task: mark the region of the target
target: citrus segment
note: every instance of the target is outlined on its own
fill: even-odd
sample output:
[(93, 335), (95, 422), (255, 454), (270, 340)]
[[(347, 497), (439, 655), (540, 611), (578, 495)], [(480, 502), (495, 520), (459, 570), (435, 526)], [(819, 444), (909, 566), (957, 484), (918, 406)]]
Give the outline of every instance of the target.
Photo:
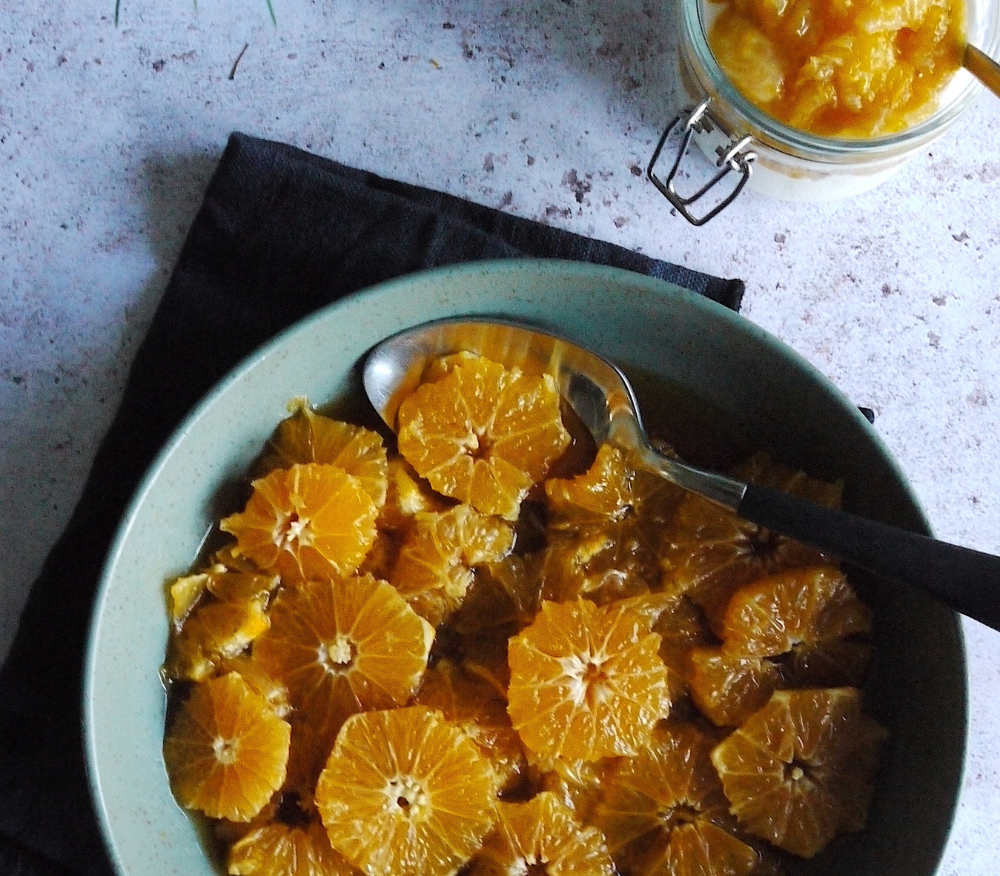
[(854, 688), (781, 690), (761, 709), (715, 748), (711, 755), (733, 812), (749, 832), (801, 857), (812, 857), (840, 832), (860, 830), (866, 821), (880, 747), (886, 736), (882, 727), (862, 712), (859, 691)]
[(419, 614), (436, 626), (459, 607), (474, 579), (473, 567), (500, 560), (510, 552), (514, 542), (514, 532), (509, 523), (498, 518), (483, 515), (466, 503), (441, 513), (421, 512), (417, 514), (400, 547), (399, 554), (388, 578)]
[[(674, 529), (661, 554), (664, 588), (671, 592), (686, 594), (703, 610), (713, 630), (719, 633), (729, 599), (739, 587), (767, 574), (793, 567), (822, 564), (829, 561), (821, 553), (789, 538), (744, 520), (733, 513), (691, 493), (679, 505)], [(759, 454), (734, 471), (739, 477), (834, 507), (839, 507), (841, 489), (839, 484), (827, 484), (774, 462), (765, 454)]]
[(786, 662), (794, 683), (821, 686), (855, 685), (861, 681), (870, 647), (855, 639), (871, 630), (871, 611), (857, 596), (842, 572), (830, 565), (794, 569), (761, 579), (738, 590), (730, 602), (722, 625), (726, 649), (733, 652), (773, 657), (787, 655)]
[(616, 863), (623, 872), (646, 876), (749, 876), (758, 862), (758, 852), (732, 835), (729, 829), (734, 826), (721, 785), (710, 758), (714, 741), (689, 724), (672, 720), (658, 725), (650, 746), (637, 757), (621, 761), (604, 779), (602, 798), (587, 820), (603, 830)]
[(285, 779), (290, 736), (290, 726), (234, 672), (196, 685), (172, 722), (164, 742), (164, 760), (174, 795), (184, 807), (201, 810), (208, 816), (246, 822), (262, 809)]
[(328, 581), (315, 581), (281, 592), (271, 610), (271, 629), (254, 644), (253, 659), (287, 688), (295, 709), (313, 716), (333, 733), (347, 716), (364, 709), (380, 709), (404, 704), (419, 686), (434, 636), (432, 628), (409, 607), (392, 586), (367, 574)]
[(500, 783), (501, 790), (510, 789), (520, 781), (526, 772), (527, 765), (520, 740), (513, 728), (506, 710), (506, 702), (488, 682), (478, 675), (467, 673), (448, 659), (441, 659), (427, 672), (415, 699), (415, 703), (439, 710), (445, 718), (461, 728), (476, 744), (492, 765)]
[(337, 465), (347, 473), (357, 478), (359, 483), (377, 505), (381, 506), (386, 499), (388, 466), (386, 450), (380, 434), (366, 428), (317, 414), (305, 398), (296, 398), (290, 404), (291, 415), (281, 422), (268, 442), (264, 453), (258, 463), (258, 469), (265, 474), (277, 468), (287, 469), (296, 464), (315, 463)]
[(470, 870), (471, 876), (508, 876), (512, 874), (538, 874), (542, 876), (615, 876), (615, 870), (602, 836), (598, 830), (580, 825), (573, 812), (562, 804), (554, 794), (543, 791), (525, 803), (499, 803), (498, 808), (498, 825), (476, 857)]
[(521, 502), (530, 487), (540, 481), (570, 441), (561, 420), (559, 394), (551, 375), (537, 377), (523, 374), (517, 369), (509, 369), (482, 357), (464, 357), (441, 378), (421, 385), (399, 405), (397, 438), (400, 452), (440, 493), (470, 504), (484, 513), (515, 519)]
[(350, 717), (342, 728), (317, 785), (316, 801), (333, 846), (369, 876), (441, 876), (454, 872), (472, 856), (495, 823), (496, 776), (474, 743), (457, 727), (447, 722), (439, 712), (418, 705), (398, 709), (363, 713)]
[(351, 876), (358, 873), (331, 846), (323, 826), (317, 822), (304, 825), (290, 825), (277, 821), (255, 829), (230, 846), (227, 862), (228, 873), (234, 876)]
[(775, 690), (782, 686), (783, 680), (780, 665), (766, 658), (753, 654), (734, 653), (720, 647), (697, 647), (690, 651), (689, 681), (691, 697), (698, 710), (718, 726), (737, 726), (766, 704)]
[(237, 537), (237, 549), (263, 569), (277, 571), (287, 583), (298, 584), (309, 578), (351, 573), (357, 568), (371, 547), (376, 535), (375, 523), (379, 507), (363, 488), (359, 480), (338, 466), (313, 463), (293, 465), (290, 469), (279, 469), (253, 482), (253, 492), (243, 512), (222, 519), (221, 529)]
[(250, 644), (269, 628), (269, 619), (266, 611), (271, 592), (277, 584), (277, 579), (271, 576), (229, 571), (220, 566), (212, 566), (208, 571), (174, 580), (170, 588), (173, 615), (183, 617), (179, 628), (171, 635), (164, 671), (169, 678), (201, 681), (218, 670), (221, 665), (246, 651)]
[(682, 492), (658, 476), (644, 470), (633, 462), (630, 454), (608, 443), (599, 448), (594, 462), (586, 472), (572, 479), (550, 479), (546, 484), (549, 513), (543, 582), (545, 598), (562, 601), (582, 595), (601, 603), (646, 592), (660, 584), (659, 545)]
[(508, 656), (511, 673), (508, 712), (525, 745), (537, 753), (591, 761), (609, 755), (635, 755), (647, 742), (655, 722), (666, 715), (669, 708), (669, 677), (658, 655), (659, 637), (649, 632), (648, 623), (634, 612), (600, 607), (583, 599), (563, 604), (543, 602), (537, 619), (510, 642)]

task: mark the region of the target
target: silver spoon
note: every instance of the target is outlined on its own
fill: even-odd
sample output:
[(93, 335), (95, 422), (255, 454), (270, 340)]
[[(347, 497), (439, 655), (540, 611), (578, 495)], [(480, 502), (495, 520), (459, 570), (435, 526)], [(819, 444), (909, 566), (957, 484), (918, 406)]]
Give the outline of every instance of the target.
[(563, 395), (599, 444), (607, 440), (638, 450), (649, 468), (675, 484), (731, 510), (748, 521), (799, 540), (827, 554), (890, 579), (925, 589), (950, 607), (1000, 631), (1000, 557), (978, 552), (820, 505), (798, 497), (692, 466), (656, 452), (648, 440), (633, 390), (624, 375), (615, 365), (581, 346), (527, 326), (491, 319), (456, 319), (424, 323), (380, 342), (367, 356), (362, 374), (365, 390), (376, 411), (395, 432), (398, 404), (418, 386), (427, 365), (436, 357), (462, 351), (476, 352), (506, 366), (517, 366), (527, 373), (552, 373)]

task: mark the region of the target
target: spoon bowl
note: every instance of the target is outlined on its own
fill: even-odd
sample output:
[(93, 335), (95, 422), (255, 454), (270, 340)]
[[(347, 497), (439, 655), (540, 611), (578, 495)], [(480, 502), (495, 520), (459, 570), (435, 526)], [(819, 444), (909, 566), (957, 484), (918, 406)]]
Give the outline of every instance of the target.
[(608, 441), (638, 451), (646, 466), (671, 482), (731, 510), (751, 522), (796, 539), (845, 562), (896, 582), (924, 589), (954, 609), (1000, 631), (1000, 558), (817, 504), (794, 496), (687, 464), (654, 450), (644, 427), (634, 391), (619, 367), (580, 345), (525, 325), (499, 320), (471, 320), (462, 318), (433, 321), (410, 328), (379, 343), (367, 356), (362, 374), (365, 391), (379, 415), (395, 432), (399, 403), (419, 385), (427, 366), (437, 357), (465, 351), (476, 353), (508, 367), (517, 367), (528, 374), (551, 374), (563, 396), (599, 444)]

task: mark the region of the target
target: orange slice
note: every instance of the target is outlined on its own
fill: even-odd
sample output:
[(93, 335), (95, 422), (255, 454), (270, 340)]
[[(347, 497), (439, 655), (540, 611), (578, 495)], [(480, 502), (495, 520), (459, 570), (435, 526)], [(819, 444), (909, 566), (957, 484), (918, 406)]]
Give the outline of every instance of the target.
[(768, 658), (753, 654), (744, 654), (717, 647), (698, 647), (691, 650), (689, 676), (691, 697), (697, 708), (717, 726), (738, 726), (768, 702), (775, 690), (784, 685), (781, 667)]
[(514, 532), (509, 523), (498, 518), (482, 515), (466, 503), (441, 513), (420, 512), (415, 516), (412, 527), (403, 540), (398, 557), (388, 578), (419, 614), (436, 626), (449, 616), (461, 603), (474, 579), (473, 567), (499, 561), (509, 553), (514, 544)]
[(317, 414), (305, 398), (296, 398), (290, 404), (291, 415), (282, 421), (269, 441), (258, 465), (258, 469), (263, 475), (277, 468), (287, 469), (296, 464), (316, 463), (336, 465), (357, 478), (359, 483), (380, 508), (386, 499), (388, 466), (386, 449), (380, 435), (372, 430)]
[(728, 812), (727, 801), (709, 755), (715, 742), (690, 724), (672, 720), (659, 724), (649, 747), (637, 757), (621, 761), (604, 780), (602, 797), (588, 820), (604, 831), (611, 853), (622, 872), (647, 876), (749, 876), (760, 858), (755, 850), (735, 837), (731, 831), (735, 824)]
[(511, 874), (545, 874), (549, 876), (615, 876), (615, 869), (602, 835), (596, 828), (581, 826), (572, 811), (564, 806), (553, 793), (543, 792), (525, 803), (499, 803), (498, 808), (498, 825), (476, 857), (470, 871), (471, 876), (507, 876)]
[(592, 760), (613, 755), (636, 755), (648, 741), (654, 724), (669, 712), (669, 675), (658, 654), (659, 636), (649, 632), (648, 622), (632, 611), (599, 607), (583, 599), (562, 604), (543, 602), (539, 615), (531, 625), (510, 641), (508, 654), (511, 673), (508, 712), (524, 743), (536, 753), (574, 759)]
[(398, 419), (398, 446), (401, 453), (438, 492), (469, 504), (484, 513), (515, 519), (522, 500), (530, 487), (540, 481), (571, 440), (561, 421), (559, 393), (551, 376), (534, 377), (502, 366), (482, 357), (469, 356), (459, 359), (442, 378), (423, 384), (400, 404)]
[(871, 611), (858, 599), (842, 572), (831, 565), (793, 569), (763, 578), (738, 589), (730, 601), (722, 626), (723, 647), (695, 648), (691, 653), (691, 693), (697, 707), (718, 726), (737, 726), (766, 704), (773, 692), (782, 687), (855, 685), (860, 683), (867, 666), (872, 646), (857, 638), (871, 630)]
[(419, 477), (408, 462), (400, 456), (393, 455), (388, 458), (387, 491), (386, 499), (379, 520), (379, 529), (399, 530), (404, 529), (418, 512), (437, 512), (445, 510), (449, 502), (434, 491), (426, 480)]
[(787, 690), (775, 692), (768, 704), (715, 748), (711, 754), (733, 812), (748, 831), (800, 857), (812, 857), (840, 832), (860, 830), (866, 822), (881, 745), (887, 732), (863, 712), (858, 689), (845, 688)]
[(184, 617), (180, 626), (170, 638), (165, 671), (169, 678), (200, 681), (212, 674), (223, 664), (246, 651), (252, 642), (269, 628), (269, 619), (266, 612), (271, 592), (278, 582), (275, 577), (250, 573), (232, 572), (220, 566), (213, 566), (206, 572), (180, 578), (173, 582), (170, 588), (173, 617)]
[(442, 659), (425, 674), (422, 685), (415, 698), (415, 703), (439, 710), (449, 721), (458, 726), (474, 741), (492, 765), (500, 783), (501, 790), (508, 790), (518, 784), (526, 772), (527, 764), (520, 740), (513, 728), (506, 710), (506, 702), (486, 680), (479, 676), (465, 672), (448, 659)]
[(348, 715), (366, 709), (380, 709), (404, 704), (419, 686), (434, 636), (433, 629), (413, 611), (391, 585), (367, 575), (312, 582), (281, 592), (271, 610), (271, 629), (254, 644), (253, 659), (288, 689), (293, 706), (334, 732)]
[(183, 807), (200, 810), (210, 817), (246, 822), (261, 810), (285, 779), (291, 728), (238, 674), (230, 673), (196, 685), (173, 721), (164, 741), (164, 759), (174, 796)]
[(323, 826), (318, 821), (299, 826), (275, 821), (251, 831), (232, 845), (227, 855), (227, 870), (233, 876), (354, 876), (359, 873), (332, 848)]
[(357, 479), (336, 465), (306, 464), (277, 470), (253, 482), (253, 492), (243, 512), (224, 518), (219, 527), (237, 538), (237, 550), (265, 570), (278, 572), (286, 583), (297, 584), (310, 578), (348, 574), (355, 571), (371, 547), (376, 535), (375, 523), (379, 508)]
[(399, 876), (443, 876), (454, 872), (471, 858), (495, 823), (496, 778), (489, 763), (463, 731), (445, 720), (439, 712), (418, 705), (392, 710), (361, 713), (345, 721), (317, 785), (316, 802), (333, 847), (366, 873)]
[(552, 479), (546, 482), (550, 519), (547, 534), (548, 545), (543, 573), (543, 593), (546, 598), (561, 602), (582, 595), (601, 603), (646, 592), (660, 585), (659, 547), (665, 529), (683, 493), (663, 479), (636, 466), (628, 453), (610, 444), (599, 447), (595, 461), (586, 472), (572, 479)]
[(776, 658), (782, 655), (793, 683), (800, 685), (823, 686), (858, 685), (866, 668), (872, 647), (858, 638), (871, 631), (871, 611), (857, 596), (842, 572), (832, 565), (794, 569), (761, 579), (740, 589), (729, 604), (723, 625), (724, 646), (728, 651)]

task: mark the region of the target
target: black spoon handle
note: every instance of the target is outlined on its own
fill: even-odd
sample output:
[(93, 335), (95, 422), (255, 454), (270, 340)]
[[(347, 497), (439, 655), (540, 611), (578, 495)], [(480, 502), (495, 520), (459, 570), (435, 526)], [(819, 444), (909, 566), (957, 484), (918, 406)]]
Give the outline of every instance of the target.
[(1000, 631), (1000, 557), (957, 546), (852, 514), (831, 509), (770, 488), (748, 484), (736, 511), (744, 519), (796, 539), (844, 561), (885, 577), (924, 589), (957, 611)]

